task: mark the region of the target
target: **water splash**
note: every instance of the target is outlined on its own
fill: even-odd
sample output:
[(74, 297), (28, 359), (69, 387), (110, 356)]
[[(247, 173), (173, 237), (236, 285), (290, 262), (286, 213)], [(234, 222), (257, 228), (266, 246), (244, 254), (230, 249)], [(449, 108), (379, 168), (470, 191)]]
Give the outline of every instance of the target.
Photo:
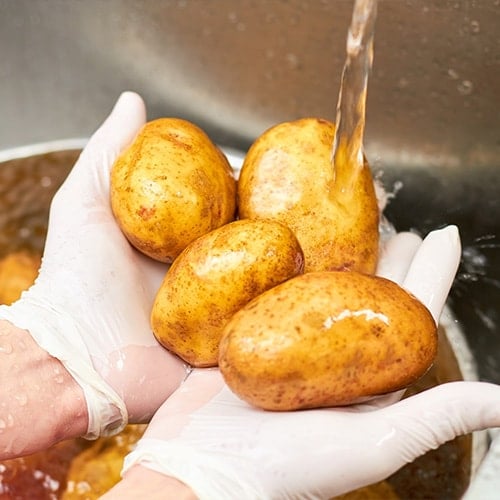
[(464, 299), (469, 301), (477, 316), (483, 324), (489, 331), (493, 331), (497, 329), (497, 325), (489, 310), (485, 310), (484, 305), (474, 298), (475, 294), (471, 292), (471, 288), (477, 286), (491, 290), (497, 294), (500, 290), (500, 279), (491, 275), (490, 268), (491, 261), (488, 256), (488, 252), (500, 249), (500, 242), (497, 236), (493, 234), (486, 234), (474, 239), (471, 245), (464, 245), (460, 266), (455, 279), (452, 290), (451, 298)]
[(472, 245), (468, 245), (463, 248), (461, 266), (457, 275), (457, 286), (465, 285), (466, 286), (471, 283), (480, 282), (494, 287), (500, 290), (500, 280), (492, 277), (488, 276), (488, 258), (483, 250), (500, 249), (500, 243), (495, 235), (491, 234), (486, 234), (475, 239)]

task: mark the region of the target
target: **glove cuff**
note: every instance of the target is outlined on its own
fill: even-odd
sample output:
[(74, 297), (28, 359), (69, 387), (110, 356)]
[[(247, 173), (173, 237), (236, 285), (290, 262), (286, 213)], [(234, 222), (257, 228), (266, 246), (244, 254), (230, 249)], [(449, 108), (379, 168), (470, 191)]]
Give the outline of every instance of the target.
[(93, 367), (91, 356), (83, 339), (85, 334), (71, 316), (63, 310), (55, 308), (49, 303), (25, 293), (20, 300), (9, 306), (0, 305), (0, 318), (8, 321), (17, 327), (28, 331), (40, 347), (59, 360), (83, 390), (88, 412), (88, 425), (87, 432), (84, 438), (91, 440), (103, 436), (109, 436), (119, 433), (128, 422), (128, 413), (124, 402), (114, 390)]

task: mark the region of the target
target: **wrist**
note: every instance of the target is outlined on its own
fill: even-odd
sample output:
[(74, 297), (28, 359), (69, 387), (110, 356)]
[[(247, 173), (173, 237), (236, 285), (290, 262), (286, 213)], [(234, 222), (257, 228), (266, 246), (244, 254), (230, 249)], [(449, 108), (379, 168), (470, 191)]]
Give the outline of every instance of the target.
[(139, 465), (134, 465), (124, 474), (123, 479), (106, 494), (100, 498), (103, 500), (134, 500), (138, 498), (148, 498), (148, 500), (162, 500), (166, 498), (174, 498), (177, 500), (197, 500), (197, 497), (189, 486), (175, 478), (160, 473)]
[(46, 448), (59, 441), (85, 434), (88, 422), (86, 402), (81, 389), (59, 360), (50, 355), (36, 343), (28, 331), (16, 327), (7, 321), (0, 320), (0, 379), (2, 383), (0, 387), (0, 418), (3, 422), (3, 431), (0, 435), (0, 458), (7, 458), (28, 454)]

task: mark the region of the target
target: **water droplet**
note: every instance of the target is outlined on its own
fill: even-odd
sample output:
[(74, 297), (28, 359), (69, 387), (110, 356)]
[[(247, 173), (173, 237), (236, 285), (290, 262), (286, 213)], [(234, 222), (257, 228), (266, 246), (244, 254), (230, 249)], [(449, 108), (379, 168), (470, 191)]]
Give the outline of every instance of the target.
[(267, 48), (265, 52), (265, 55), (267, 59), (273, 59), (275, 55), (275, 51), (271, 48)]
[(27, 404), (28, 400), (28, 398), (26, 394), (17, 394), (15, 397), (15, 399), (20, 406), (24, 406)]
[(0, 345), (0, 354), (9, 354), (13, 352), (13, 348), (11, 344), (3, 344), (5, 345)]
[(47, 476), (44, 481), (44, 484), (45, 488), (53, 492), (55, 492), (59, 490), (60, 484), (58, 480), (53, 479), (49, 476)]
[(6, 428), (7, 426), (7, 424), (5, 420), (1, 419), (0, 420), (0, 430), (2, 430)]
[(403, 77), (401, 77), (398, 81), (397, 86), (399, 87), (397, 88), (403, 89), (407, 87), (408, 87), (409, 82), (407, 78)]
[(237, 31), (245, 31), (246, 29), (246, 24), (243, 22), (239, 20), (238, 15), (236, 12), (229, 12), (227, 16), (228, 20), (232, 23), (235, 24)]
[(267, 12), (265, 16), (265, 22), (269, 24), (270, 23), (274, 22), (276, 17), (275, 14), (271, 13), (272, 12)]
[(42, 176), (40, 180), (40, 185), (45, 188), (46, 187), (50, 187), (52, 184), (52, 179), (48, 176)]
[(64, 381), (64, 377), (61, 373), (60, 375), (56, 375), (54, 379), (55, 383), (60, 384), (62, 384)]
[(292, 53), (287, 53), (285, 57), (287, 63), (290, 69), (294, 69), (298, 68), (299, 64), (299, 61), (298, 56)]
[(479, 21), (475, 20), (472, 20), (470, 24), (471, 28), (471, 32), (474, 34), (476, 34), (480, 32), (480, 25)]
[(450, 68), (449, 70), (448, 68), (448, 75), (451, 79), (455, 80), (459, 78), (459, 76), (456, 70)]
[(24, 227), (23, 227), (19, 229), (18, 234), (20, 238), (26, 239), (31, 235), (31, 231), (30, 228)]
[(124, 361), (125, 361), (124, 357), (120, 357), (117, 361), (116, 363), (116, 367), (118, 371), (123, 371), (124, 369)]
[(76, 490), (79, 494), (83, 494), (88, 492), (92, 489), (89, 483), (85, 481), (79, 481), (76, 485)]
[(8, 428), (12, 428), (14, 425), (14, 418), (12, 414), (8, 414), (7, 416), (7, 420), (6, 425)]
[(474, 87), (472, 82), (468, 80), (463, 80), (457, 85), (457, 89), (460, 94), (465, 96), (466, 95), (470, 95), (473, 91), (473, 87)]
[(38, 480), (42, 479), (44, 477), (44, 473), (41, 471), (37, 469), (33, 471), (33, 477)]
[(272, 81), (274, 79), (274, 75), (273, 71), (266, 71), (264, 74), (264, 78), (269, 81)]

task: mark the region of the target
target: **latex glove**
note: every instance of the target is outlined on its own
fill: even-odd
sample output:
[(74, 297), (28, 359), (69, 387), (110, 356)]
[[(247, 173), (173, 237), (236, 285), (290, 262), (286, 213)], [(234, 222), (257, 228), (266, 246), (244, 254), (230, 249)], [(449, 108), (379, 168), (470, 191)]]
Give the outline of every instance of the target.
[[(126, 485), (128, 471), (152, 470), (184, 482), (200, 499), (325, 499), (383, 479), (420, 455), (457, 435), (500, 423), (500, 388), (489, 384), (460, 382), (443, 385), (399, 402), (401, 392), (378, 397), (366, 403), (347, 407), (287, 412), (268, 412), (250, 406), (236, 397), (227, 387), (217, 369), (197, 369), (157, 412), (135, 450), (125, 458), (122, 486)], [(414, 234), (400, 234), (387, 244), (381, 262), (379, 273), (399, 281), (428, 306), (437, 322), (460, 260), (460, 246), (457, 228), (450, 227), (430, 234), (422, 244)], [(125, 492), (118, 484), (114, 492)], [(105, 498), (114, 498), (112, 490)]]
[[(0, 307), (0, 319), (6, 319), (19, 328), (28, 330), (39, 346), (61, 362), (82, 388), (88, 413), (87, 438), (116, 433), (128, 422), (145, 422), (186, 376), (186, 366), (157, 343), (150, 329), (149, 316), (154, 297), (166, 271), (166, 266), (144, 257), (131, 247), (116, 224), (109, 203), (109, 179), (110, 169), (116, 157), (134, 138), (146, 119), (144, 102), (137, 94), (127, 92), (121, 96), (110, 115), (91, 138), (65, 182), (56, 194), (51, 205), (47, 237), (40, 272), (35, 284), (13, 305)], [(22, 430), (23, 423), (19, 417), (16, 421), (19, 432), (24, 434), (25, 446), (18, 444), (19, 453), (36, 450), (37, 444), (29, 444), (34, 428)], [(37, 400), (39, 391), (49, 391), (49, 387), (36, 388), (31, 385), (23, 396), (24, 404)], [(2, 408), (18, 395), (9, 393), (9, 378), (2, 380)], [(53, 415), (50, 408), (36, 407), (39, 422), (47, 418), (57, 420), (58, 415)], [(52, 384), (61, 384), (61, 373), (56, 368)], [(15, 408), (8, 415), (15, 420)], [(23, 435), (15, 438), (22, 441)]]

